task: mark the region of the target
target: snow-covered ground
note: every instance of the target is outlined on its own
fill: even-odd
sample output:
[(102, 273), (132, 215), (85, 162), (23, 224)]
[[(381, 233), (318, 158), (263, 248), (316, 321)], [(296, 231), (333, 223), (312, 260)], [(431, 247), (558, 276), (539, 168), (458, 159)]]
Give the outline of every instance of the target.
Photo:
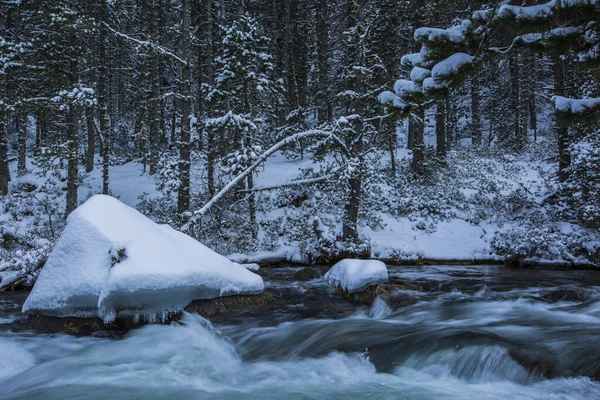
[[(543, 154), (543, 144), (535, 145), (522, 156), (478, 154), (474, 156), (463, 149), (449, 154), (449, 167), (442, 169), (442, 177), (432, 185), (416, 186), (398, 172), (394, 181), (385, 181), (385, 173), (377, 177), (375, 195), (361, 219), (360, 234), (369, 247), (371, 257), (389, 262), (433, 260), (461, 261), (465, 262), (503, 260), (505, 255), (497, 253), (498, 246), (509, 248), (521, 246), (522, 237), (511, 232), (519, 229), (527, 235), (531, 228), (523, 223), (531, 212), (547, 215), (545, 200), (555, 190), (549, 177), (555, 176), (555, 163), (549, 162)], [(237, 263), (272, 263), (284, 261), (303, 263), (314, 261), (310, 252), (322, 245), (312, 240), (313, 249), (307, 252), (307, 243), (300, 242), (290, 233), (299, 223), (312, 224), (311, 218), (322, 220), (329, 230), (325, 236), (335, 242), (340, 226), (339, 193), (321, 193), (317, 188), (307, 187), (308, 195), (320, 197), (309, 206), (296, 207), (276, 200), (285, 194), (280, 191), (265, 191), (258, 194), (259, 209), (258, 216), (260, 241), (253, 252), (232, 245), (224, 247), (208, 242), (213, 249)], [(8, 260), (0, 260), (0, 267), (18, 265), (24, 257), (28, 268), (44, 260), (62, 229), (61, 222), (65, 196), (59, 192), (56, 209), (51, 217), (56, 234), (54, 239), (39, 239), (38, 229), (46, 224), (45, 210), (37, 200), (30, 200), (25, 211), (16, 209), (0, 216), (0, 233), (32, 232), (31, 249)], [(156, 177), (144, 172), (141, 164), (136, 161), (110, 167), (110, 194), (132, 208), (140, 207), (140, 196), (146, 195), (146, 199), (157, 199), (164, 194), (157, 190)], [(255, 187), (272, 187), (301, 178), (306, 169), (320, 170), (312, 157), (289, 159), (282, 153), (276, 153), (256, 172)], [(542, 229), (534, 232), (534, 245), (543, 249), (537, 259), (561, 260), (566, 251), (559, 236), (552, 236)], [(101, 192), (102, 182), (101, 165), (98, 159), (96, 167), (89, 175), (81, 170), (83, 184), (79, 189), (79, 203)], [(28, 183), (39, 187), (49, 180), (39, 176), (40, 168), (28, 163), (29, 173), (18, 178), (16, 172), (16, 160), (11, 163), (12, 185)], [(399, 169), (409, 164), (412, 152), (400, 147), (395, 154)], [(191, 188), (200, 188), (204, 173), (201, 165), (195, 165)], [(579, 234), (581, 227), (562, 222), (556, 228), (566, 234)], [(389, 169), (389, 153), (378, 153), (378, 169)], [(4, 283), (15, 279), (8, 270), (2, 273)], [(305, 228), (306, 236), (315, 234), (311, 228)], [(273, 227), (279, 228), (273, 241)], [(506, 235), (498, 245), (498, 235)], [(11, 213), (24, 214), (13, 218)]]

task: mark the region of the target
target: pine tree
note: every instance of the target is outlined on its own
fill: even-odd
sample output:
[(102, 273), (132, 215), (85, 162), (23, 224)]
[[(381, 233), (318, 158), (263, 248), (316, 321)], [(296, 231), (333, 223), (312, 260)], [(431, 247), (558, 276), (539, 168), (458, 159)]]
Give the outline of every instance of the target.
[[(207, 93), (207, 100), (211, 105), (211, 118), (206, 119), (204, 128), (208, 135), (218, 135), (223, 148), (221, 153), (227, 165), (225, 171), (232, 174), (242, 171), (255, 160), (264, 142), (269, 139), (265, 134), (265, 128), (273, 126), (276, 120), (275, 106), (279, 100), (279, 94), (282, 90), (280, 83), (275, 80), (272, 56), (265, 51), (269, 39), (259, 34), (256, 20), (246, 13), (241, 15), (230, 27), (223, 29), (223, 49), (217, 60), (218, 64), (214, 86)], [(256, 193), (251, 192), (248, 196), (249, 225), (253, 241), (257, 239), (256, 210)], [(253, 175), (249, 174), (246, 181), (246, 188), (250, 191), (254, 188)]]

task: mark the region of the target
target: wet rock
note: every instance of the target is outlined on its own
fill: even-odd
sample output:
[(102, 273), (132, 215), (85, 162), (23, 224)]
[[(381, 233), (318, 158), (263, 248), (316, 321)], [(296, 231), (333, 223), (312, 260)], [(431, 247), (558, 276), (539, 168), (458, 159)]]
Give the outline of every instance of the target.
[(145, 325), (147, 323), (140, 321), (134, 321), (133, 318), (119, 318), (110, 324), (104, 324), (103, 320), (99, 318), (58, 317), (39, 314), (30, 314), (27, 319), (27, 324), (29, 328), (42, 333), (64, 333), (75, 336), (119, 337), (132, 329)]
[(318, 268), (312, 267), (307, 267), (297, 272), (293, 275), (293, 279), (299, 280), (302, 281), (307, 281), (321, 278), (322, 277), (322, 273)]
[(549, 293), (541, 297), (546, 301), (551, 303), (555, 303), (560, 301), (575, 302), (581, 302), (585, 301), (586, 296), (584, 291), (582, 290), (560, 289), (562, 290), (557, 290)]
[(553, 378), (557, 376), (557, 362), (550, 354), (539, 351), (520, 349), (511, 349), (509, 352), (509, 356), (516, 362), (529, 372), (530, 374), (540, 376), (549, 379)]
[(277, 299), (270, 293), (264, 292), (259, 295), (240, 295), (224, 297), (212, 299), (195, 300), (185, 307), (185, 311), (198, 314), (204, 317), (208, 317), (225, 314), (232, 312), (238, 313), (245, 309), (249, 310), (264, 307), (271, 307), (277, 304)]
[(423, 291), (423, 286), (404, 280), (395, 279), (393, 283), (386, 283), (370, 286), (360, 292), (350, 293), (339, 285), (336, 289), (336, 294), (345, 299), (352, 302), (369, 306), (371, 306), (376, 297), (380, 297), (384, 301), (392, 308), (400, 305), (396, 304), (396, 303), (400, 302), (406, 306), (407, 295), (402, 295), (398, 293), (400, 290)]
[(369, 306), (371, 305), (376, 297), (376, 290), (379, 285), (373, 285), (368, 287), (363, 291), (351, 293), (346, 290), (340, 286), (336, 286), (336, 294), (344, 299), (352, 302)]
[[(38, 314), (29, 314), (24, 327), (43, 333), (64, 333), (76, 336), (120, 337), (132, 329), (141, 327), (149, 323), (143, 320), (126, 317), (119, 317), (113, 323), (107, 324), (100, 318), (57, 317)], [(278, 303), (275, 297), (270, 293), (265, 292), (259, 295), (241, 295), (194, 301), (185, 307), (185, 311), (199, 314), (205, 317), (210, 317), (234, 312), (241, 313), (263, 307), (268, 308)], [(182, 313), (176, 313), (161, 322), (166, 324), (180, 319)]]
[(393, 310), (415, 303), (418, 299), (413, 296), (401, 291), (421, 291), (422, 287), (407, 281), (402, 283), (380, 284), (376, 290), (376, 295), (383, 301)]
[(396, 292), (402, 290), (419, 291), (423, 291), (423, 286), (419, 284), (411, 282), (407, 280), (395, 280), (386, 284), (382, 284), (378, 285), (377, 291), (377, 295), (380, 295), (391, 292)]

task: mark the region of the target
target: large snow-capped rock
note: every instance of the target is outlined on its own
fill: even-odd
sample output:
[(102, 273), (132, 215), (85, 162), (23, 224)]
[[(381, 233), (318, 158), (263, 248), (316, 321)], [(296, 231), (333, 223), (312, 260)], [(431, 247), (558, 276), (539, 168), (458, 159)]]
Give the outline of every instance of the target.
[(180, 310), (193, 300), (240, 294), (257, 294), (265, 290), (262, 278), (216, 253), (192, 238), (165, 225), (157, 224), (134, 209), (109, 196), (97, 195), (88, 200), (68, 217), (67, 224), (42, 270), (34, 287), (23, 307), (23, 312), (38, 312), (46, 315), (91, 317), (100, 316), (108, 322), (121, 315), (138, 316), (151, 320)]
[(376, 260), (344, 259), (336, 264), (325, 274), (324, 278), (332, 286), (337, 288), (340, 287), (349, 293), (354, 293), (362, 291), (370, 286), (387, 282), (388, 278), (388, 273), (386, 265), (383, 262)]

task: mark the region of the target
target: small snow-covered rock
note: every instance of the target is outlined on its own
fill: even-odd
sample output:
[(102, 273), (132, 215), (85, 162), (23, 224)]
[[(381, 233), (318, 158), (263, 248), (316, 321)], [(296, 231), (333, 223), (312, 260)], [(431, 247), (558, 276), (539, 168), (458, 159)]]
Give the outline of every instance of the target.
[(388, 278), (388, 273), (386, 265), (382, 261), (372, 260), (344, 259), (336, 264), (326, 273), (324, 277), (332, 287), (340, 287), (344, 290), (350, 293), (354, 293), (362, 291), (370, 286), (387, 282)]
[(167, 226), (157, 224), (134, 209), (109, 196), (99, 195), (91, 198), (69, 216), (66, 227), (42, 270), (34, 287), (23, 307), (23, 312), (34, 312), (55, 316), (102, 317), (107, 323), (119, 316), (141, 317), (151, 321), (181, 310), (193, 300), (240, 294), (258, 294), (264, 290), (264, 284), (261, 277), (219, 255), (192, 238)]

